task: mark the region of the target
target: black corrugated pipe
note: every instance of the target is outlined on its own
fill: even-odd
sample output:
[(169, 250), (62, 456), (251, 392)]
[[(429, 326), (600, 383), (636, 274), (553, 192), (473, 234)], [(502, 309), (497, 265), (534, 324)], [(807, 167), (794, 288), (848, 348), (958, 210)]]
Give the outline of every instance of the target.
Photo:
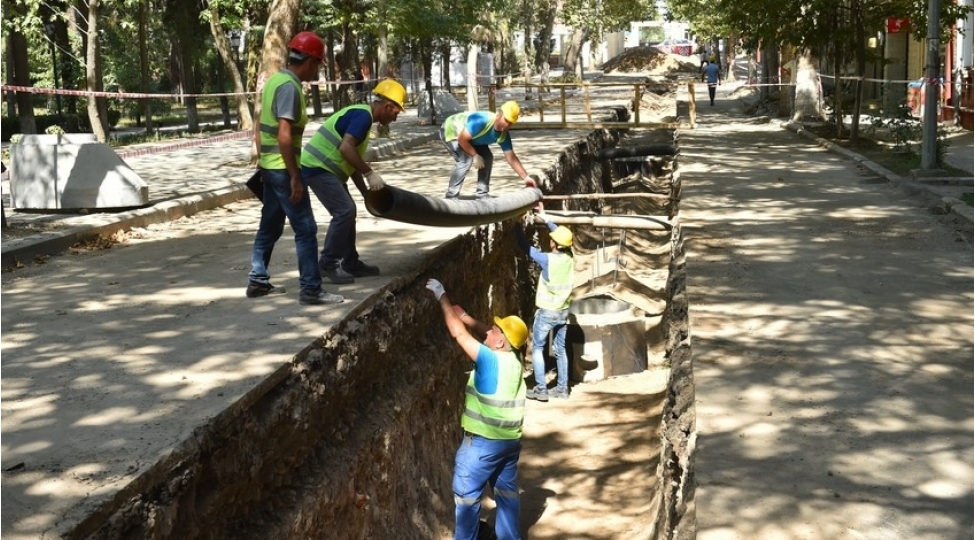
[(526, 187), (519, 191), (494, 198), (478, 200), (445, 199), (427, 196), (387, 185), (382, 190), (366, 192), (365, 201), (367, 210), (374, 216), (419, 225), (449, 227), (474, 226), (499, 222), (525, 213), (539, 202), (543, 196), (542, 192), (536, 188)]
[(597, 154), (597, 160), (609, 159), (629, 157), (665, 155), (676, 155), (679, 149), (674, 145), (651, 145), (649, 146), (619, 147), (601, 149)]

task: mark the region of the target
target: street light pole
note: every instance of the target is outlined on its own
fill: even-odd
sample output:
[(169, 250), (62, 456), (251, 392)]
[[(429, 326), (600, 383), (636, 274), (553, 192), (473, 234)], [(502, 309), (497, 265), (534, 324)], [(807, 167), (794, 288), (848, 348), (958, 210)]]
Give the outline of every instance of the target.
[(929, 0), (928, 29), (926, 42), (927, 46), (927, 64), (924, 89), (925, 106), (923, 118), (923, 132), (921, 152), (921, 168), (926, 170), (937, 169), (937, 138), (938, 120), (940, 116), (940, 106), (939, 93), (940, 89), (939, 76), (940, 59), (939, 54), (940, 28), (940, 0)]

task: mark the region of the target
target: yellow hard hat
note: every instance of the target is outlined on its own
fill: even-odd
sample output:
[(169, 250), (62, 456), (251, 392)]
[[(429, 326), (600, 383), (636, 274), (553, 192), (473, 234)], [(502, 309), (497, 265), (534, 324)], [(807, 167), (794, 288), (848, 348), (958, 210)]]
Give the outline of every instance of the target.
[(501, 105), (500, 109), (505, 120), (512, 124), (518, 122), (520, 115), (520, 107), (516, 101), (511, 100), (506, 102)]
[(555, 230), (550, 232), (550, 238), (559, 245), (564, 247), (568, 247), (572, 245), (573, 235), (571, 231), (566, 226), (558, 226)]
[(504, 318), (494, 317), (495, 324), (499, 327), (506, 338), (513, 348), (519, 349), (524, 345), (527, 340), (528, 334), (528, 328), (524, 321), (519, 317), (515, 315), (511, 315)]
[(398, 82), (392, 79), (384, 79), (377, 84), (373, 92), (379, 96), (387, 99), (395, 103), (400, 107), (401, 111), (405, 111), (406, 90), (404, 86)]

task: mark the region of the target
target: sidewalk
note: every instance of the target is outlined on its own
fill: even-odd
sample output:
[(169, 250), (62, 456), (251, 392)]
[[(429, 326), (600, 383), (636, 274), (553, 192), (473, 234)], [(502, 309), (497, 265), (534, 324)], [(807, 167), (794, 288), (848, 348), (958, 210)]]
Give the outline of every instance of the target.
[(730, 100), (720, 99), (716, 107), (704, 110), (697, 129), (682, 133), (682, 222), (687, 239), (690, 312), (697, 416), (696, 491), (697, 540), (861, 539), (892, 540), (970, 540), (972, 536), (972, 449), (973, 265), (970, 221), (967, 236), (955, 228), (956, 216), (932, 214), (922, 194), (891, 183), (847, 156), (834, 155), (773, 123), (748, 122)]

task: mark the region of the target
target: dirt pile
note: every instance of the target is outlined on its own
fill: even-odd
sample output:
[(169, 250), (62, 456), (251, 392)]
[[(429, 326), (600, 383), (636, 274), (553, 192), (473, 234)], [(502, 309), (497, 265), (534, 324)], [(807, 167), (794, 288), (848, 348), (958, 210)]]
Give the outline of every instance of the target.
[(603, 71), (608, 74), (617, 73), (628, 73), (643, 72), (653, 75), (669, 75), (684, 72), (699, 73), (699, 67), (685, 60), (684, 57), (664, 53), (650, 46), (643, 46), (628, 49), (606, 62), (602, 67)]

